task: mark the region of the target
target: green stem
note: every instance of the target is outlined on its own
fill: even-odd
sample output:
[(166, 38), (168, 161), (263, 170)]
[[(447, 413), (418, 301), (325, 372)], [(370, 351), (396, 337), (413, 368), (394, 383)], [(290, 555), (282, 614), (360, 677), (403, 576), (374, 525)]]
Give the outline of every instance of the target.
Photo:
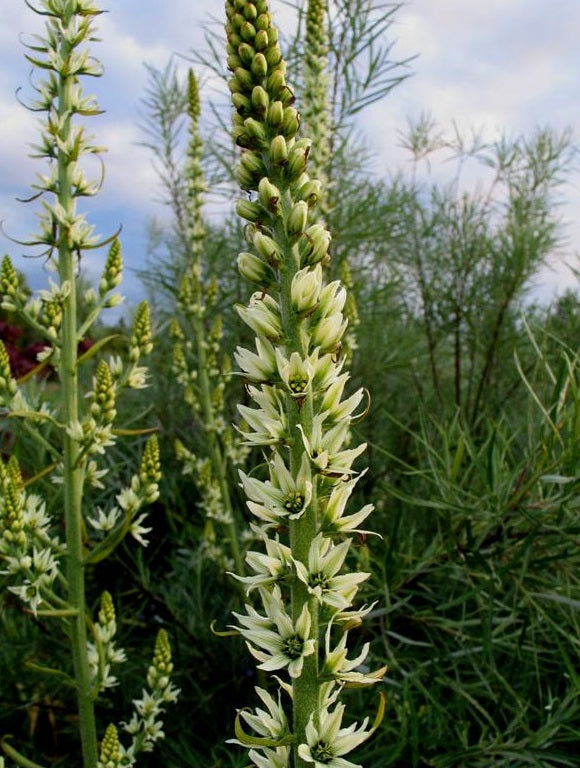
[[(297, 752), (298, 745), (306, 742), (306, 727), (311, 715), (317, 711), (319, 695), (319, 608), (317, 598), (312, 598), (306, 585), (296, 577), (291, 584), (291, 602), (292, 618), (295, 623), (307, 603), (311, 617), (310, 637), (316, 641), (315, 652), (305, 658), (301, 675), (292, 681), (293, 693), (293, 732), (295, 739), (293, 750), (295, 768), (311, 768), (307, 762), (301, 759)], [(285, 256), (282, 263), (280, 286), (280, 303), (282, 326), (284, 330), (288, 357), (295, 351), (304, 359), (308, 353), (302, 331), (301, 322), (292, 305), (291, 294), (292, 279), (299, 268), (299, 259), (295, 248), (287, 239), (282, 221), (286, 218), (292, 207), (291, 194), (285, 193), (282, 202), (284, 215), (276, 228), (276, 241), (282, 246)], [(287, 395), (287, 411), (290, 441), (290, 472), (295, 478), (298, 474), (304, 451), (299, 424), (307, 435), (311, 434), (313, 418), (313, 399), (310, 391), (304, 401), (300, 403), (293, 397)], [(300, 562), (307, 563), (311, 543), (318, 532), (318, 502), (315, 483), (311, 503), (301, 518), (290, 521), (290, 545), (293, 557)]]
[[(94, 709), (87, 652), (86, 607), (82, 531), (82, 504), (84, 477), (84, 466), (80, 459), (80, 445), (65, 432), (63, 461), (64, 475), (64, 508), (67, 554), (68, 603), (77, 612), (69, 621), (69, 635), (76, 687), (80, 734), (84, 768), (96, 768), (98, 760), (98, 750)], [(59, 368), (63, 402), (63, 421), (67, 424), (76, 423), (79, 418), (79, 397), (77, 371), (77, 297), (74, 263), (75, 255), (72, 250), (70, 227), (62, 224), (58, 234), (59, 276), (62, 285), (67, 281), (70, 286), (70, 293), (64, 301), (61, 335), (62, 342), (61, 359)], [(74, 212), (74, 201), (71, 191), (69, 175), (70, 160), (64, 152), (58, 151), (58, 202), (67, 213)], [(58, 115), (64, 121), (63, 133), (65, 139), (69, 137), (71, 126), (71, 89), (74, 78), (59, 74)], [(70, 44), (64, 38), (60, 44), (63, 61), (71, 54)], [(75, 5), (71, 3), (66, 11), (69, 18)]]

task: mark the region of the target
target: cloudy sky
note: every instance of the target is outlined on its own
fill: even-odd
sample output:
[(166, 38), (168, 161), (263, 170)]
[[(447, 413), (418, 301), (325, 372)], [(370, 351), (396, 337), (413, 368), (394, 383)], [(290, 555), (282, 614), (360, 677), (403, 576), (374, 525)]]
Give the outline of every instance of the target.
[[(409, 0), (398, 13), (391, 31), (397, 42), (392, 53), (399, 58), (420, 54), (410, 67), (412, 76), (366, 115), (364, 128), (377, 155), (377, 173), (393, 173), (406, 164), (398, 133), (408, 122), (427, 110), (444, 130), (451, 130), (453, 120), (462, 130), (478, 129), (491, 141), (505, 131), (508, 135), (529, 134), (538, 126), (550, 125), (559, 131), (569, 127), (578, 135), (580, 120), (580, 47), (578, 41), (580, 2), (575, 0)], [(139, 128), (140, 103), (147, 83), (144, 62), (163, 68), (173, 53), (184, 54), (204, 44), (201, 23), (222, 14), (223, 0), (103, 0), (102, 6), (111, 11), (99, 19), (101, 41), (93, 51), (105, 66), (105, 76), (98, 82), (89, 82), (107, 113), (91, 122), (99, 143), (108, 146), (106, 186), (93, 207), (92, 218), (103, 235), (122, 225), (126, 262), (131, 269), (142, 265), (146, 246), (146, 227), (149, 217), (163, 215), (163, 208), (155, 201), (159, 191), (148, 152), (138, 144), (144, 137)], [(30, 90), (22, 40), (40, 29), (39, 21), (26, 7), (23, 0), (3, 0), (0, 17), (0, 218), (6, 233), (23, 239), (35, 225), (34, 206), (16, 202), (16, 197), (25, 197), (40, 163), (27, 158), (28, 146), (37, 136), (36, 120), (19, 105), (15, 95), (20, 86), (24, 97)], [(577, 264), (580, 245), (580, 173), (572, 168), (569, 184), (562, 191), (561, 215), (566, 224), (567, 246), (554, 260), (553, 269), (544, 271), (536, 291), (547, 299), (575, 281), (565, 263)], [(18, 258), (22, 250), (0, 235), (3, 250), (8, 250), (35, 286), (42, 282), (40, 260)], [(291, 22), (292, 15), (282, 0), (272, 0), (271, 7), (280, 26)], [(142, 295), (138, 281), (127, 273), (123, 291), (132, 302)], [(101, 260), (93, 255), (87, 274), (98, 274)]]

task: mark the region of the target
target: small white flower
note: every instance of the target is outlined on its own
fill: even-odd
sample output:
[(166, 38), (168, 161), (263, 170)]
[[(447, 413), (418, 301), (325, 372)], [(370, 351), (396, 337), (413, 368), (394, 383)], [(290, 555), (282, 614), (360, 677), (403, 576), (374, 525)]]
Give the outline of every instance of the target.
[(143, 537), (154, 529), (150, 527), (145, 527), (141, 525), (142, 521), (148, 516), (144, 513), (136, 518), (131, 524), (129, 530), (130, 534), (144, 547), (148, 546), (149, 541)]
[(241, 635), (246, 639), (248, 647), (253, 656), (261, 662), (257, 667), (266, 671), (273, 671), (287, 667), (290, 678), (300, 677), (305, 657), (315, 652), (315, 640), (310, 638), (311, 617), (307, 605), (305, 604), (295, 624), (284, 610), (279, 590), (276, 586), (271, 593), (261, 587), (260, 592), (267, 616), (260, 616), (250, 606), (246, 606), (249, 615), (234, 613), (234, 615), (243, 626), (237, 628)]
[(294, 561), (298, 578), (306, 584), (310, 593), (315, 595), (319, 601), (339, 609), (347, 608), (351, 604), (360, 583), (368, 578), (370, 574), (361, 572), (339, 574), (352, 541), (348, 539), (335, 546), (331, 539), (319, 533), (311, 542), (308, 558), (308, 570), (302, 562)]
[(363, 768), (358, 764), (353, 763), (341, 757), (361, 744), (371, 735), (372, 731), (365, 731), (368, 721), (368, 716), (357, 730), (356, 722), (346, 728), (340, 728), (344, 711), (344, 704), (339, 703), (331, 713), (325, 707), (318, 713), (319, 725), (315, 727), (312, 714), (306, 728), (306, 735), (307, 743), (300, 744), (298, 748), (298, 754), (305, 761), (314, 764), (313, 768)]
[(96, 510), (97, 514), (97, 518), (88, 518), (89, 524), (96, 530), (107, 532), (113, 529), (119, 521), (121, 513), (117, 507), (113, 507), (110, 511), (106, 513), (98, 506)]

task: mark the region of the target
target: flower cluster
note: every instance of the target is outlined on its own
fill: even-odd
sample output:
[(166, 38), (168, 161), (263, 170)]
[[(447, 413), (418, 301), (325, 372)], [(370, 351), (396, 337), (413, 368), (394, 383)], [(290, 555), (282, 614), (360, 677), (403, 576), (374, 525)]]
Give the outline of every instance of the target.
[(111, 723), (107, 728), (101, 744), (98, 768), (131, 768), (136, 762), (136, 758), (139, 753), (152, 751), (157, 741), (164, 737), (162, 716), (167, 704), (176, 702), (180, 691), (169, 681), (174, 667), (171, 658), (171, 650), (166, 630), (160, 630), (157, 635), (152, 663), (148, 669), (147, 678), (148, 690), (143, 689), (141, 698), (133, 701), (134, 711), (130, 721), (122, 724), (123, 730), (131, 736), (131, 744), (126, 748), (120, 741), (117, 727)]
[(35, 615), (40, 608), (53, 608), (58, 600), (53, 591), (53, 585), (58, 573), (58, 558), (63, 550), (62, 545), (50, 532), (51, 521), (46, 511), (45, 504), (39, 496), (25, 491), (18, 463), (14, 456), (5, 464), (0, 458), (0, 563), (3, 567), (2, 574), (8, 577), (8, 589), (19, 597)]
[[(282, 717), (280, 705), (259, 688), (258, 695), (268, 704), (269, 716), (257, 709), (254, 717), (240, 712), (236, 728), (237, 741), (251, 748), (250, 756), (256, 766), (353, 768), (343, 756), (371, 735), (366, 724), (342, 727), (343, 705), (336, 701), (344, 685), (374, 685), (384, 674), (384, 668), (368, 675), (359, 670), (370, 650), (366, 645), (355, 659), (347, 658), (347, 630), (357, 624), (370, 607), (352, 608), (358, 590), (368, 573), (341, 573), (353, 542), (351, 537), (372, 510), (371, 504), (351, 515), (344, 515), (346, 503), (360, 476), (352, 466), (366, 446), (347, 447), (351, 422), (364, 411), (364, 390), (343, 396), (348, 379), (341, 354), (347, 292), (339, 281), (326, 282), (324, 272), (330, 261), (330, 235), (321, 223), (313, 223), (313, 211), (321, 195), (321, 183), (307, 175), (312, 140), (298, 137), (300, 118), (285, 78), (285, 66), (266, 0), (230, 0), (226, 3), (229, 83), (235, 109), (233, 135), (243, 152), (235, 175), (250, 197), (237, 203), (238, 214), (247, 221), (245, 233), (249, 249), (237, 258), (241, 274), (255, 287), (248, 305), (237, 307), (240, 317), (256, 335), (255, 351), (238, 347), (236, 355), (252, 405), (238, 406), (247, 428), (241, 430), (245, 443), (268, 451), (267, 475), (239, 473), (257, 533), (267, 552), (249, 551), (246, 560), (254, 574), (237, 577), (249, 591), (257, 590), (263, 610), (246, 604), (246, 614), (236, 612), (237, 628), (262, 670), (286, 673), (278, 682), (290, 695), (292, 718)], [(241, 721), (251, 726), (258, 736), (245, 734)]]
[(106, 591), (102, 593), (98, 621), (92, 625), (92, 634), (95, 642), (88, 642), (88, 655), (93, 681), (93, 687), (96, 693), (118, 684), (118, 680), (111, 672), (111, 665), (121, 663), (126, 660), (125, 650), (117, 648), (114, 639), (117, 629), (114, 605), (110, 593)]
[[(15, 457), (0, 463), (0, 567), (10, 590), (37, 616), (59, 623), (70, 646), (83, 764), (96, 766), (98, 754), (95, 702), (98, 692), (116, 683), (110, 667), (124, 659), (124, 653), (115, 646), (116, 618), (110, 594), (103, 594), (97, 623), (92, 623), (86, 600), (86, 568), (108, 556), (129, 533), (145, 544), (142, 507), (155, 501), (159, 493), (160, 463), (156, 437), (148, 439), (138, 473), (116, 496), (117, 506), (105, 513), (94, 503), (92, 489), (111, 492), (103, 456), (120, 432), (141, 434), (142, 430), (120, 430), (116, 427), (118, 398), (124, 387), (139, 389), (146, 385), (146, 369), (140, 363), (153, 347), (148, 304), (142, 303), (137, 310), (126, 356), (98, 357), (113, 337), (87, 344), (88, 335), (104, 309), (118, 305), (123, 299), (116, 291), (121, 281), (123, 268), (121, 246), (115, 235), (103, 240), (94, 234), (78, 202), (99, 192), (103, 173), (93, 183), (85, 173), (102, 151), (93, 141), (84, 124), (86, 118), (100, 113), (94, 97), (83, 94), (82, 76), (99, 77), (102, 68), (88, 48), (96, 39), (95, 20), (102, 12), (93, 0), (37, 0), (27, 6), (45, 20), (44, 34), (35, 35), (26, 55), (29, 63), (43, 76), (29, 80), (34, 93), (30, 109), (41, 116), (40, 135), (33, 154), (45, 162), (45, 172), (38, 175), (31, 200), (40, 201), (40, 228), (23, 246), (38, 246), (47, 268), (53, 272), (47, 287), (27, 294), (9, 257), (4, 257), (0, 270), (0, 305), (33, 330), (45, 345), (38, 355), (39, 370), (50, 365), (54, 374), (49, 398), (43, 381), (15, 380), (5, 346), (0, 341), (0, 407), (15, 421), (15, 433), (23, 422), (29, 440), (38, 447), (38, 467), (26, 465), (27, 479), (23, 480)], [(86, 289), (81, 302), (80, 265), (93, 250), (109, 246), (97, 286)], [(45, 478), (62, 485), (62, 490), (49, 487), (44, 499), (28, 490), (32, 486), (41, 488)], [(115, 747), (112, 733), (108, 734), (107, 763), (114, 761)], [(172, 689), (156, 681), (155, 690), (164, 689), (167, 702), (175, 698)], [(155, 664), (168, 666), (167, 652), (160, 649)], [(10, 747), (9, 755), (19, 764), (30, 762)], [(62, 543), (50, 533), (52, 528), (64, 531)]]

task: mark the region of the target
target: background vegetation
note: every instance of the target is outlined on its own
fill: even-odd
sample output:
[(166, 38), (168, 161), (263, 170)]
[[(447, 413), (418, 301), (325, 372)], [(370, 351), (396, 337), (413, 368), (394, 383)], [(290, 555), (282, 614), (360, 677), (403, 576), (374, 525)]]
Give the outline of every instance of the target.
[[(335, 269), (348, 259), (358, 319), (353, 314), (352, 386), (366, 386), (371, 396), (369, 415), (356, 426), (356, 437), (368, 441), (371, 467), (358, 486), (361, 501), (377, 505), (371, 526), (382, 536), (359, 540), (355, 557), (374, 575), (363, 591), (364, 602), (377, 602), (360, 632), (360, 642), (372, 641), (372, 665), (390, 664), (385, 686), (389, 708), (380, 732), (356, 756), (366, 768), (423, 766), (469, 768), (579, 765), (580, 723), (580, 395), (579, 380), (580, 298), (571, 290), (546, 307), (526, 297), (533, 278), (559, 247), (558, 194), (575, 152), (570, 136), (544, 128), (531, 135), (488, 145), (456, 135), (447, 141), (425, 117), (403, 134), (412, 160), (410, 173), (389, 179), (377, 178), (356, 116), (395, 86), (403, 87), (407, 69), (390, 56), (389, 33), (396, 9), (338, 0), (332, 23), (329, 69), (333, 73), (331, 191), (327, 222), (332, 232)], [(202, 449), (203, 435), (172, 374), (169, 325), (177, 310), (177, 285), (187, 266), (177, 227), (152, 223), (147, 286), (154, 304), (157, 338), (148, 419), (156, 418), (165, 461), (162, 495), (155, 508), (155, 539), (136, 557), (126, 548), (92, 574), (92, 598), (107, 588), (116, 600), (121, 645), (136, 649), (128, 663), (138, 669), (147, 665), (154, 631), (162, 625), (171, 633), (181, 699), (166, 728), (168, 738), (145, 766), (231, 768), (246, 765), (242, 750), (226, 746), (236, 707), (243, 706), (257, 679), (241, 640), (214, 635), (211, 624), (224, 628), (240, 594), (200, 544), (208, 532), (195, 485), (175, 457), (176, 437), (195, 452)], [(48, 628), (21, 615), (21, 606), (4, 591), (0, 605), (0, 732), (31, 740), (55, 767), (73, 762), (73, 700), (67, 687), (36, 673), (34, 666), (60, 651)], [(186, 88), (171, 64), (164, 72), (153, 71), (146, 100), (147, 134), (174, 217), (181, 187), (187, 122)], [(207, 226), (205, 269), (219, 279), (219, 298), (213, 310), (223, 316), (222, 352), (231, 355), (243, 331), (231, 308), (242, 295), (234, 259), (244, 240), (238, 224), (228, 220)], [(213, 190), (227, 196), (234, 149), (227, 134), (228, 113), (202, 103), (206, 170)], [(10, 343), (15, 374), (26, 375), (35, 343), (4, 314), (1, 337)], [(39, 465), (25, 434), (2, 424), (2, 453), (16, 453), (24, 469)], [(139, 673), (134, 684), (113, 691), (105, 705), (114, 718), (139, 691)], [(196, 60), (223, 78), (221, 43), (209, 32), (207, 55)], [(297, 36), (286, 41), (289, 64), (300, 87), (303, 15)], [(451, 183), (434, 182), (424, 170), (442, 158), (454, 164)], [(225, 397), (227, 419), (235, 420), (234, 405), (243, 396), (235, 376), (228, 376)], [(110, 457), (121, 468), (135, 465), (130, 446), (119, 446)], [(368, 693), (352, 692), (362, 715), (371, 703)], [(481, 168), (482, 185), (467, 184), (466, 169)], [(122, 417), (128, 427), (138, 416), (126, 400)], [(229, 480), (240, 515), (244, 514), (233, 473)], [(27, 384), (51, 392), (49, 376)]]

